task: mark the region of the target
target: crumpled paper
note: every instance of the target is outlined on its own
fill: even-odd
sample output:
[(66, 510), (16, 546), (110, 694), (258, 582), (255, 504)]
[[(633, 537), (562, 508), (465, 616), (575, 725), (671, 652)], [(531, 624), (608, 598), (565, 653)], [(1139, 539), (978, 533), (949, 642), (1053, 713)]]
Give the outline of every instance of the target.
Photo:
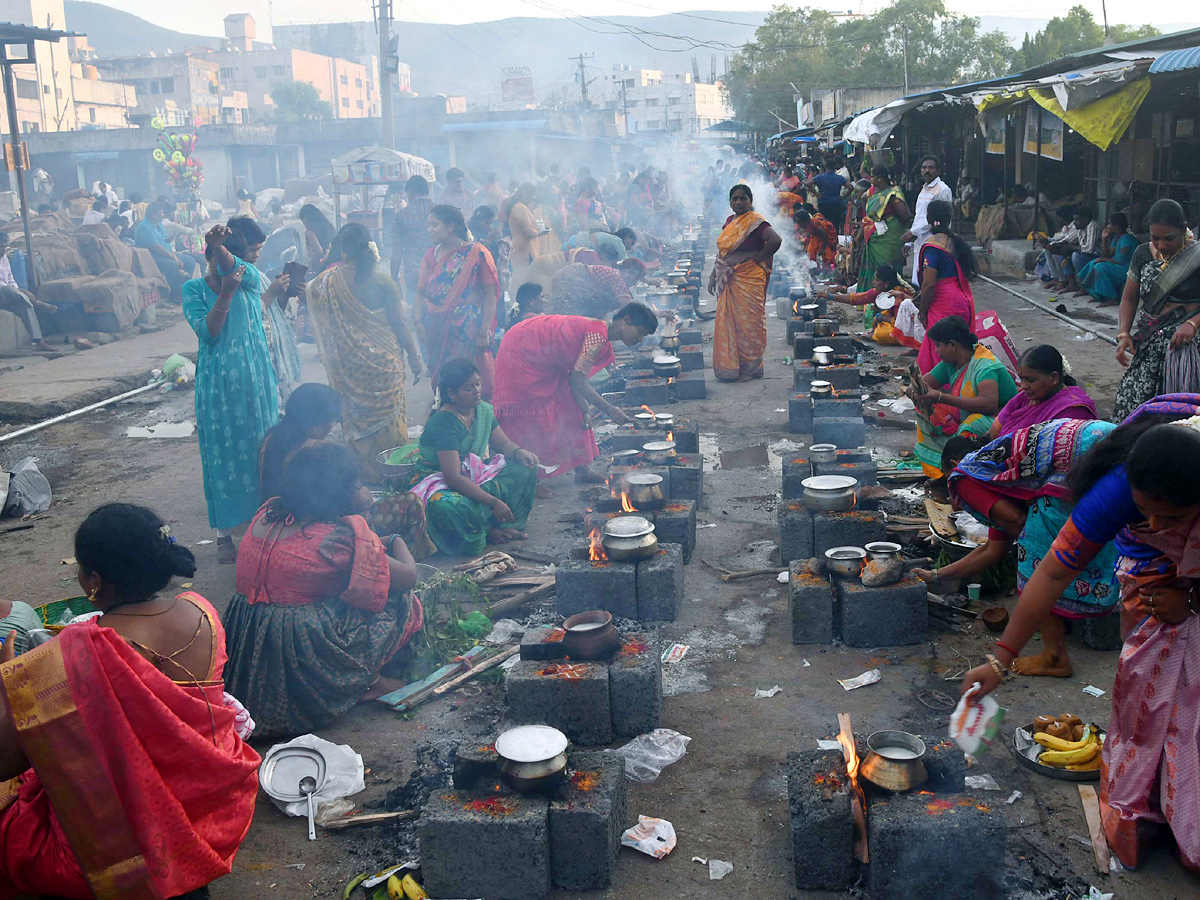
[(630, 847), (658, 859), (663, 859), (672, 852), (678, 840), (673, 825), (667, 820), (639, 815), (637, 824), (624, 831), (621, 838), (622, 845)]
[(782, 691), (782, 688), (778, 685), (776, 685), (771, 688), (766, 690), (760, 689), (756, 689), (752, 699), (765, 699), (773, 697)]
[(720, 880), (733, 871), (734, 867), (732, 863), (725, 861), (711, 858), (708, 862), (709, 880)]

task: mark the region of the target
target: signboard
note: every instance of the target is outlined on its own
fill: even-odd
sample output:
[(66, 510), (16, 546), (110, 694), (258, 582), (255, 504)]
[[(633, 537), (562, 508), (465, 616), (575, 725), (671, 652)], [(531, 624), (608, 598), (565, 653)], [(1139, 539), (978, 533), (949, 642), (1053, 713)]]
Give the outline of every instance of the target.
[(503, 103), (535, 103), (534, 86), (531, 68), (527, 66), (502, 67), (501, 98)]
[(985, 149), (987, 154), (1004, 155), (1006, 150), (1007, 116), (1003, 114), (997, 114), (985, 119), (986, 132), (985, 141), (986, 145)]
[(1032, 104), (1026, 108), (1025, 152), (1033, 154), (1040, 153), (1042, 157), (1058, 161), (1063, 160), (1063, 122), (1060, 118), (1036, 105)]

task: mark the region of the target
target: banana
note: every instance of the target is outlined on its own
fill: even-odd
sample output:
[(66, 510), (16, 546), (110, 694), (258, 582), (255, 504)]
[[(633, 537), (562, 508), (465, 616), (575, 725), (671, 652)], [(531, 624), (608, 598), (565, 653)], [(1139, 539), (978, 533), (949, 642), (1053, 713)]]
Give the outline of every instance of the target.
[(1038, 762), (1045, 764), (1059, 767), (1087, 763), (1100, 754), (1101, 746), (1098, 739), (1091, 739), (1085, 746), (1067, 751), (1045, 750), (1038, 758)]
[(1079, 764), (1071, 764), (1064, 767), (1065, 769), (1073, 771), (1090, 771), (1099, 770), (1101, 766), (1101, 756), (1098, 754), (1088, 762)]
[(387, 879), (387, 893), (389, 900), (405, 900), (405, 894), (402, 879), (398, 876), (394, 874)]
[(429, 895), (411, 874), (405, 874), (401, 881), (405, 900), (428, 900)]
[(1066, 752), (1083, 748), (1090, 742), (1094, 733), (1089, 729), (1085, 729), (1083, 737), (1078, 741), (1068, 741), (1045, 732), (1038, 732), (1034, 734), (1034, 741), (1050, 750)]

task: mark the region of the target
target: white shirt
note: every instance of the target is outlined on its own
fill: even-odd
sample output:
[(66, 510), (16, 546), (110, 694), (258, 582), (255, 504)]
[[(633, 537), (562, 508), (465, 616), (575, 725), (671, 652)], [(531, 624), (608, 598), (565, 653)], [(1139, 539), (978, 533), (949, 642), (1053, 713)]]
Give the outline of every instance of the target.
[(916, 201), (913, 221), (909, 229), (913, 233), (916, 244), (921, 245), (931, 233), (931, 227), (928, 222), (927, 213), (929, 204), (936, 200), (952, 202), (953, 196), (949, 187), (938, 177), (932, 182), (922, 186)]
[(6, 286), (20, 289), (12, 272), (10, 260), (7, 253), (0, 253), (0, 286)]
[(84, 226), (101, 223), (105, 221), (106, 217), (104, 213), (91, 209), (90, 209), (85, 212), (82, 223)]

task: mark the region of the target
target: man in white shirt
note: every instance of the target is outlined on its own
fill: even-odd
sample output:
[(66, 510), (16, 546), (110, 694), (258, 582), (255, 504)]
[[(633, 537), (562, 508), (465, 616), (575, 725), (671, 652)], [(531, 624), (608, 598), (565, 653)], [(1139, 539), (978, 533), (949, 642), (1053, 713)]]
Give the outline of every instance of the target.
[(937, 199), (953, 204), (952, 190), (939, 178), (940, 161), (936, 156), (926, 155), (921, 159), (920, 172), (923, 184), (916, 201), (913, 220), (908, 231), (902, 239), (906, 242), (911, 241), (913, 245), (912, 278), (915, 286), (918, 282), (921, 249), (932, 233), (927, 217), (928, 205)]
[(106, 198), (102, 196), (93, 202), (92, 208), (85, 212), (82, 223), (85, 226), (102, 223), (106, 220), (109, 214), (109, 204)]
[(446, 173), (446, 186), (440, 198), (440, 204), (456, 207), (462, 213), (464, 220), (470, 218), (475, 208), (473, 193), (464, 186), (465, 175), (461, 169), (456, 167), (449, 169)]
[(32, 339), (33, 349), (42, 352), (56, 352), (54, 348), (45, 342), (37, 317), (35, 304), (49, 312), (55, 311), (56, 307), (35, 300), (31, 295), (19, 288), (12, 271), (9, 256), (10, 251), (8, 234), (0, 231), (0, 309), (13, 313), (23, 322)]
[(112, 189), (111, 185), (105, 182), (99, 182), (97, 194), (107, 200), (109, 205), (114, 207), (118, 204), (119, 200), (117, 193)]

